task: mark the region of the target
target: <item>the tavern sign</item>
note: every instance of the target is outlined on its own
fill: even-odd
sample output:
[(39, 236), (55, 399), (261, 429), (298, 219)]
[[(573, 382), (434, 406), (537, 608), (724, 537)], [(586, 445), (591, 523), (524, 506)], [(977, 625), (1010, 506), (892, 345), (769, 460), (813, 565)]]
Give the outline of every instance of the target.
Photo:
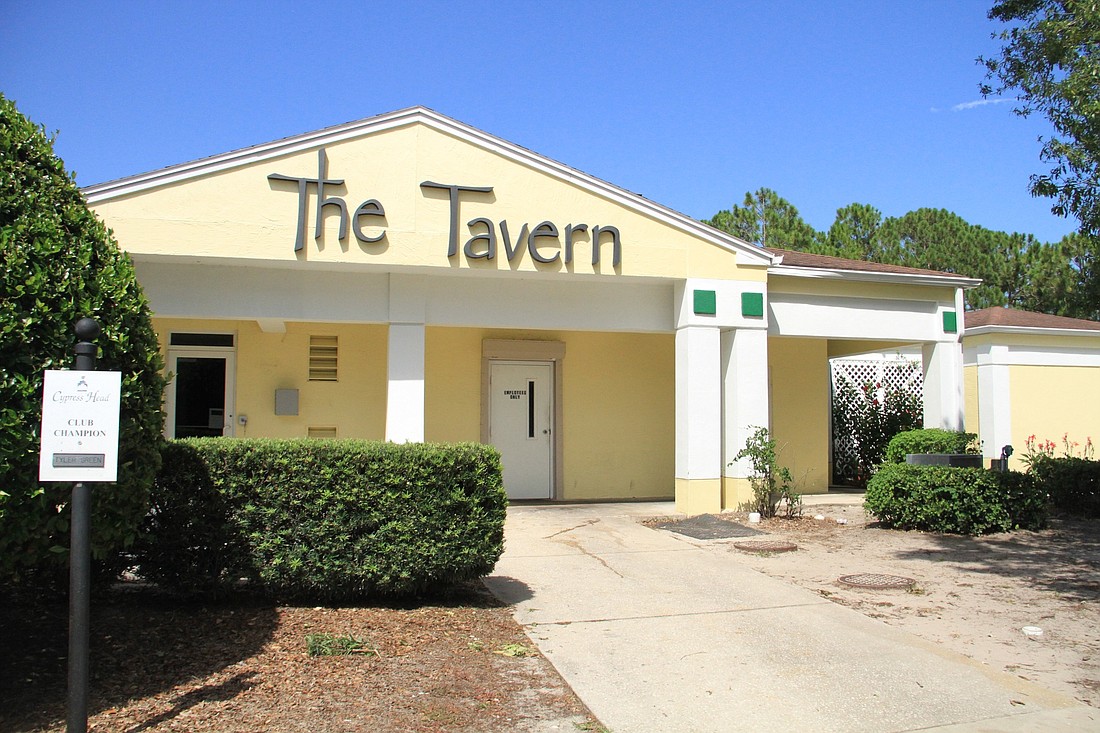
[[(533, 227), (524, 222), (513, 236), (506, 219), (495, 223), (487, 217), (475, 217), (464, 224), (469, 235), (462, 247), (461, 252), (468, 260), (493, 260), (501, 250), (510, 263), (525, 249), (535, 263), (550, 264), (558, 262), (573, 263), (576, 246), (591, 245), (591, 265), (600, 265), (602, 246), (611, 244), (613, 267), (618, 268), (621, 263), (622, 249), (620, 232), (616, 227), (607, 225), (569, 224), (560, 227), (552, 221), (542, 221)], [(325, 215), (334, 209), (339, 215), (338, 240), (347, 241), (349, 228), (358, 242), (369, 244), (381, 242), (386, 236), (386, 213), (382, 202), (372, 198), (364, 200), (350, 213), (346, 200), (326, 193), (326, 187), (342, 186), (345, 180), (327, 178), (327, 154), (322, 148), (318, 153), (318, 171), (316, 177), (298, 177), (275, 173), (267, 176), (269, 180), (290, 182), (296, 185), (298, 196), (297, 220), (294, 251), (304, 251), (307, 232), (307, 212), (311, 197), (315, 200), (314, 240), (322, 238)], [(470, 186), (423, 181), (420, 189), (447, 191), (449, 202), (447, 257), (456, 257), (459, 253), (460, 208), (463, 193), (492, 193), (493, 187)]]

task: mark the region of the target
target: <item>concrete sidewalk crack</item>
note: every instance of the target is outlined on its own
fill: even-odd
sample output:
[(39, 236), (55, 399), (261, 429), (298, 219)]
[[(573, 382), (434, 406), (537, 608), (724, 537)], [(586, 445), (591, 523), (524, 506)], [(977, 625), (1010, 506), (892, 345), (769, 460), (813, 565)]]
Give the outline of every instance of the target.
[(601, 521), (597, 518), (587, 520), (576, 525), (559, 531), (545, 537), (542, 539), (551, 539), (559, 535), (567, 533), (583, 527), (591, 525)]
[(638, 616), (627, 616), (571, 620), (555, 621), (535, 621), (521, 622), (521, 625), (533, 627), (540, 626), (565, 626), (579, 624), (602, 623), (656, 619), (668, 619), (682, 617), (705, 616), (712, 615), (767, 611), (816, 606), (830, 603), (823, 600), (810, 603), (785, 604), (774, 606), (733, 609), (726, 609), (681, 613), (657, 614)]

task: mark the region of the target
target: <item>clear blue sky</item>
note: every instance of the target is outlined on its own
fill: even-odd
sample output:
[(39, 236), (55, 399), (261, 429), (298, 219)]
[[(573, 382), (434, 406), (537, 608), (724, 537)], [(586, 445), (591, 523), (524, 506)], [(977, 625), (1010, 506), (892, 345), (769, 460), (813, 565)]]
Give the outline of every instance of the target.
[(696, 2), (430, 2), (81, 2), (0, 0), (0, 89), (28, 116), (57, 134), (56, 149), (83, 186), (421, 104), (700, 219), (741, 201), (746, 191), (767, 186), (792, 202), (813, 227), (828, 228), (838, 208), (854, 202), (873, 204), (889, 217), (920, 207), (947, 208), (975, 225), (1030, 233), (1050, 242), (1075, 229), (1075, 222), (1050, 215), (1048, 201), (1027, 194), (1028, 175), (1041, 170), (1037, 138), (1049, 131), (1044, 119), (1015, 117), (1011, 102), (977, 104), (983, 74), (975, 59), (998, 49), (986, 13), (991, 0)]

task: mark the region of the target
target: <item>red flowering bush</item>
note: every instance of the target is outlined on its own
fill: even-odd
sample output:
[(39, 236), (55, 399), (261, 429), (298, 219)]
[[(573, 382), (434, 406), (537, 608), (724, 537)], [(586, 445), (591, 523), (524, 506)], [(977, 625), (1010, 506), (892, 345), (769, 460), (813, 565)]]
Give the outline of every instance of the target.
[(921, 396), (904, 389), (886, 389), (879, 383), (866, 382), (859, 390), (848, 384), (842, 385), (833, 398), (833, 415), (834, 453), (853, 452), (857, 458), (857, 467), (854, 481), (857, 486), (864, 486), (883, 461), (887, 445), (894, 436), (901, 432), (921, 427), (923, 423), (923, 408)]

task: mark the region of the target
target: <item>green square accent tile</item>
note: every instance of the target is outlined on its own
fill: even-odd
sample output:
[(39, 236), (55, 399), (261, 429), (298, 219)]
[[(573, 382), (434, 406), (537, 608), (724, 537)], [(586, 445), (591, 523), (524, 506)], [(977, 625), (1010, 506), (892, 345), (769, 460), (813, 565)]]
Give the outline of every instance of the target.
[(763, 293), (745, 292), (741, 294), (742, 312), (742, 316), (761, 317), (764, 315)]
[(698, 315), (716, 315), (716, 292), (708, 290), (694, 290), (694, 313)]
[(945, 333), (957, 333), (957, 314), (953, 311), (945, 311), (943, 314), (943, 327)]

